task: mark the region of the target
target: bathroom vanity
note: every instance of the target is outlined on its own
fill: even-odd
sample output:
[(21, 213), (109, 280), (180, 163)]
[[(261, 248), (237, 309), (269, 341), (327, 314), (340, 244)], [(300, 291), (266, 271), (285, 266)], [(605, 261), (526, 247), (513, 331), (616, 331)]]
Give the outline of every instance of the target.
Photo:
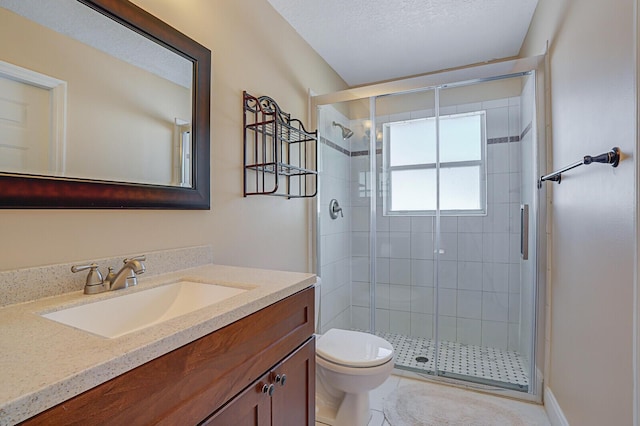
[[(138, 291), (184, 278), (247, 288), (246, 292), (219, 303), (162, 323), (112, 339), (105, 338), (43, 318), (43, 313), (85, 303), (98, 296), (68, 294), (0, 309), (0, 321), (8, 326), (3, 328), (3, 339), (14, 337), (13, 349), (2, 348), (0, 354), (4, 383), (0, 389), (0, 424), (77, 424), (89, 421), (93, 424), (196, 424), (219, 425), (239, 424), (310, 425), (314, 424), (315, 372), (314, 308), (314, 275), (208, 265), (203, 267), (162, 275), (140, 283)], [(11, 363), (20, 363), (9, 370), (4, 369)], [(118, 297), (117, 291), (102, 297)]]

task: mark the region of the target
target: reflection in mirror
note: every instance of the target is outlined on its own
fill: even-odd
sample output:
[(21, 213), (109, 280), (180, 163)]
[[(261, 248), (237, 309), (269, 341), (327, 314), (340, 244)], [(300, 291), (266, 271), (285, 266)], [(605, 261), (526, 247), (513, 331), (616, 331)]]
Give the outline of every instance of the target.
[(193, 62), (75, 0), (0, 0), (0, 173), (22, 174), (170, 186), (192, 187), (192, 180)]

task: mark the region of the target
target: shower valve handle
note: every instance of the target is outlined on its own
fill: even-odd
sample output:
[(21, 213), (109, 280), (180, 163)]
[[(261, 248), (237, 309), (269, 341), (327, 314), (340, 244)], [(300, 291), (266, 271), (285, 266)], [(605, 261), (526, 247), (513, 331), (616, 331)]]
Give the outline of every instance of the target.
[(336, 219), (338, 217), (338, 213), (340, 213), (340, 217), (344, 217), (342, 207), (341, 207), (336, 199), (332, 199), (329, 206), (330, 216), (332, 219)]

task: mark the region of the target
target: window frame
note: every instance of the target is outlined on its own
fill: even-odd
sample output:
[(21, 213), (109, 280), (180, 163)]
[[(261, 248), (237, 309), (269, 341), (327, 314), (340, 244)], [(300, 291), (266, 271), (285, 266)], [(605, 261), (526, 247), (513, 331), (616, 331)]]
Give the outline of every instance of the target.
[[(436, 216), (436, 210), (391, 210), (392, 202), (392, 176), (394, 171), (407, 171), (436, 169), (448, 169), (475, 166), (480, 166), (479, 190), (480, 194), (480, 209), (440, 210), (440, 214), (444, 216), (487, 216), (487, 183), (488, 179), (487, 164), (487, 149), (488, 141), (486, 127), (486, 109), (468, 112), (392, 121), (383, 123), (383, 147), (382, 151), (383, 159), (382, 169), (385, 183), (383, 194), (383, 216)], [(481, 156), (480, 160), (475, 160), (444, 162), (439, 162), (439, 149), (436, 155), (436, 163), (418, 163), (409, 165), (389, 166), (391, 142), (389, 138), (389, 126), (396, 123), (404, 123), (422, 120), (440, 120), (444, 118), (464, 117), (467, 116), (480, 116), (480, 130)], [(440, 178), (436, 173), (436, 185), (440, 185)], [(436, 144), (440, 144), (440, 137), (436, 134)]]

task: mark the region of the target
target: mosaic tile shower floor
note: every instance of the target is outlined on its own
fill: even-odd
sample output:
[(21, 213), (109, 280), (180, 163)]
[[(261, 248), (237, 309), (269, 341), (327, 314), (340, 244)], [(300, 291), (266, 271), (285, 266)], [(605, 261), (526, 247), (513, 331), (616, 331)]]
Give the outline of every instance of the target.
[[(527, 391), (529, 383), (525, 359), (516, 352), (487, 347), (443, 341), (440, 345), (438, 365), (438, 370), (443, 377), (462, 378), (480, 383), (499, 386), (522, 391)], [(392, 333), (375, 333), (390, 342), (394, 347), (396, 354), (395, 362), (397, 367), (408, 369), (415, 372), (426, 372), (433, 373), (435, 369), (435, 343), (432, 339), (406, 336)]]

